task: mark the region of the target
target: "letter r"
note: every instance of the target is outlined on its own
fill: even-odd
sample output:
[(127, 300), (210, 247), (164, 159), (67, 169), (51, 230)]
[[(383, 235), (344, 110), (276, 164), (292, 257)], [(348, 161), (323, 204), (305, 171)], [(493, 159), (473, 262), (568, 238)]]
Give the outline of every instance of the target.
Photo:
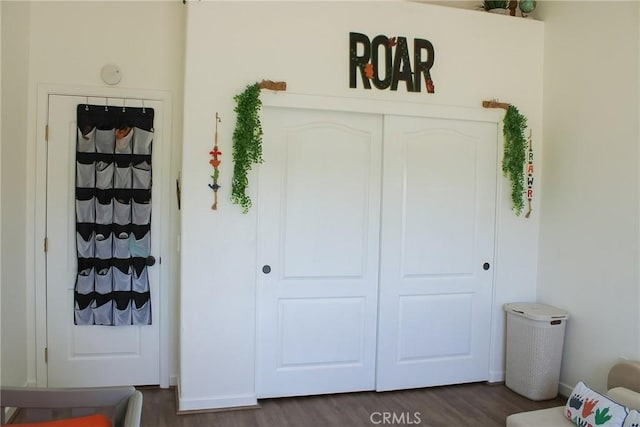
[[(371, 89), (371, 85), (369, 79), (365, 73), (365, 65), (369, 62), (371, 54), (371, 44), (369, 39), (366, 35), (359, 33), (351, 32), (349, 37), (350, 39), (349, 47), (350, 69), (350, 88), (356, 88), (357, 72), (359, 68), (363, 84), (366, 89)], [(363, 47), (363, 51), (362, 56), (358, 56), (358, 47), (359, 45)]]

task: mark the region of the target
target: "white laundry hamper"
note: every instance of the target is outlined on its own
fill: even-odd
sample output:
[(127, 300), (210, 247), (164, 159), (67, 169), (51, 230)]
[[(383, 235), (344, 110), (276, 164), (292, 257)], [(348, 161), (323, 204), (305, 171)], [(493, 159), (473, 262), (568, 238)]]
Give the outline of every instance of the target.
[(566, 322), (569, 317), (568, 312), (552, 306), (534, 303), (511, 303), (503, 305), (507, 316), (506, 362), (505, 384), (508, 388), (521, 395), (535, 401), (552, 399), (557, 396)]

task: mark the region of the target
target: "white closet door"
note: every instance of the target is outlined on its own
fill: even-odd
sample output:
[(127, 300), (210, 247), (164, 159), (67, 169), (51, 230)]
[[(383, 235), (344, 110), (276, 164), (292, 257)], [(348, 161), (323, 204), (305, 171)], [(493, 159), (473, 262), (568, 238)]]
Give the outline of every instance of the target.
[(488, 376), (490, 341), (490, 321), (492, 296), (495, 217), (497, 124), (483, 122), (407, 117), (386, 116), (384, 122), (384, 159), (377, 378), (376, 389), (380, 391), (487, 380)]
[[(87, 102), (87, 97), (51, 95), (49, 99), (49, 135), (47, 165), (47, 234), (49, 246), (47, 254), (47, 337), (48, 359), (47, 386), (52, 387), (81, 387), (135, 385), (151, 385), (160, 383), (160, 340), (159, 325), (163, 316), (159, 304), (160, 274), (158, 264), (148, 270), (151, 295), (153, 324), (141, 326), (82, 326), (74, 324), (74, 287), (77, 273), (76, 230), (76, 206), (74, 194), (76, 171), (75, 155), (77, 130), (76, 115), (76, 106)], [(162, 155), (164, 146), (161, 122), (163, 107), (162, 102), (147, 100), (144, 106), (155, 109), (155, 131), (153, 143), (153, 176), (162, 176)], [(156, 184), (153, 188), (152, 203), (153, 221), (151, 231), (151, 248), (154, 255), (160, 254), (162, 208), (161, 186)]]
[(256, 390), (260, 398), (369, 390), (375, 389), (375, 359), (378, 271), (382, 118), (374, 115), (311, 110), (267, 108), (263, 112), (265, 163), (261, 166), (259, 182), (258, 216), (257, 347)]

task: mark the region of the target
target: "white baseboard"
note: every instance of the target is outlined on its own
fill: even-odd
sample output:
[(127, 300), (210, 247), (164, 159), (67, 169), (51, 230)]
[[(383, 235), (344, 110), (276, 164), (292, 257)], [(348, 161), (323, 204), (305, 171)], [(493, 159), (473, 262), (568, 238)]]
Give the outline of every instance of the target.
[(169, 383), (170, 387), (174, 387), (178, 385), (178, 379), (177, 375), (171, 375), (169, 378)]
[(489, 377), (488, 381), (489, 383), (493, 383), (504, 382), (505, 378), (505, 371), (490, 371), (489, 373)]
[(236, 395), (232, 396), (215, 396), (193, 399), (178, 398), (178, 414), (196, 411), (210, 411), (222, 409), (240, 409), (244, 407), (248, 409), (257, 407), (257, 399), (255, 395)]
[(563, 383), (559, 383), (559, 394), (565, 397), (569, 397), (574, 387)]
[(256, 394), (220, 396), (211, 396), (199, 398), (183, 398), (180, 388), (180, 383), (179, 378), (176, 378), (177, 388), (177, 398), (178, 414), (192, 412), (204, 412), (224, 409), (225, 410), (248, 408), (247, 409), (258, 407)]

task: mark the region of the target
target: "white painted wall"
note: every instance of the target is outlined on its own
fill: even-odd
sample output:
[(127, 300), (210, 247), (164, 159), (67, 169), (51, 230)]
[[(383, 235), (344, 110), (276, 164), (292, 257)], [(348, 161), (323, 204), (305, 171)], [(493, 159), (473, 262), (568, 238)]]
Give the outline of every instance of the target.
[(607, 370), (621, 357), (640, 359), (640, 294), (639, 249), (640, 215), (639, 205), (640, 153), (640, 2), (607, 1), (603, 2), (539, 2), (538, 14), (545, 21), (544, 120), (545, 158), (543, 200), (543, 213), (541, 218), (538, 293), (539, 300), (567, 309), (571, 316), (567, 324), (561, 379), (565, 393), (581, 379), (601, 390), (605, 390)]
[[(483, 99), (499, 98), (517, 105), (530, 120), (538, 153), (541, 159), (543, 27), (541, 22), (424, 4), (395, 2), (385, 3), (316, 3), (300, 2), (274, 3), (190, 2), (188, 6), (186, 55), (183, 178), (180, 374), (180, 410), (245, 405), (255, 402), (254, 381), (256, 254), (256, 208), (245, 216), (229, 199), (232, 164), (231, 137), (235, 122), (233, 96), (243, 90), (246, 85), (262, 79), (285, 80), (293, 93), (409, 102), (479, 108)], [(402, 87), (396, 92), (348, 88), (348, 35), (351, 30), (372, 36), (380, 34), (427, 38), (434, 44), (436, 60), (432, 73), (437, 94), (407, 93)], [(530, 219), (516, 218), (510, 211), (509, 184), (501, 179), (497, 251), (495, 270), (494, 342), (490, 369), (493, 380), (503, 379), (504, 315), (501, 307), (504, 302), (535, 299), (539, 199), (534, 200), (534, 213)], [(219, 144), (222, 152), (219, 211), (211, 212), (212, 192), (208, 187), (211, 171), (208, 154), (213, 144), (215, 112), (222, 116)], [(250, 177), (252, 195), (255, 201), (257, 167)]]
[[(112, 62), (118, 64), (122, 71), (122, 80), (118, 88), (144, 89), (168, 91), (173, 93), (172, 162), (172, 183), (177, 175), (181, 160), (182, 108), (185, 8), (181, 2), (80, 2), (29, 2), (27, 16), (21, 15), (19, 23), (13, 23), (15, 13), (10, 15), (8, 11), (18, 7), (14, 2), (3, 2), (3, 80), (15, 75), (23, 87), (20, 92), (7, 97), (7, 102), (16, 102), (26, 116), (14, 132), (21, 134), (21, 140), (5, 139), (3, 126), (2, 157), (23, 179), (11, 179), (12, 194), (6, 195), (3, 187), (2, 204), (4, 210), (16, 204), (20, 205), (22, 210), (6, 220), (3, 211), (3, 264), (7, 255), (7, 246), (20, 248), (13, 263), (21, 280), (8, 282), (3, 278), (3, 313), (4, 317), (5, 291), (18, 295), (18, 299), (12, 301), (14, 312), (20, 312), (28, 328), (20, 333), (27, 340), (28, 380), (35, 381), (36, 352), (35, 347), (36, 328), (41, 329), (41, 325), (35, 325), (36, 270), (34, 253), (41, 250), (40, 240), (34, 239), (35, 220), (42, 214), (35, 211), (34, 200), (39, 189), (35, 189), (36, 141), (36, 113), (38, 84), (56, 84), (105, 87), (100, 78), (100, 69), (104, 64)], [(179, 215), (174, 202), (170, 219), (172, 224), (171, 240), (176, 251), (162, 261), (172, 263), (174, 277), (169, 285), (172, 308), (167, 319), (173, 325), (177, 325), (178, 233)], [(26, 47), (28, 66), (23, 63), (4, 63), (4, 44), (15, 50)], [(168, 347), (174, 349), (171, 372), (177, 372), (177, 337), (172, 337)], [(3, 362), (9, 347), (5, 345), (4, 329), (2, 339)], [(5, 168), (3, 164), (3, 184), (7, 185)], [(6, 150), (11, 150), (16, 153), (9, 158)], [(43, 355), (38, 352), (38, 365)], [(176, 200), (172, 189), (170, 199)], [(12, 24), (5, 29), (5, 22)], [(21, 357), (24, 364), (24, 350)]]
[(2, 87), (1, 168), (1, 231), (1, 287), (0, 291), (1, 309), (1, 328), (0, 332), (2, 360), (0, 374), (1, 385), (24, 386), (27, 381), (27, 349), (26, 282), (26, 206), (25, 185), (26, 175), (28, 64), (29, 50), (30, 6), (29, 2), (10, 2), (2, 1), (0, 5), (2, 12), (1, 30), (2, 36), (2, 52), (1, 56), (2, 72)]

